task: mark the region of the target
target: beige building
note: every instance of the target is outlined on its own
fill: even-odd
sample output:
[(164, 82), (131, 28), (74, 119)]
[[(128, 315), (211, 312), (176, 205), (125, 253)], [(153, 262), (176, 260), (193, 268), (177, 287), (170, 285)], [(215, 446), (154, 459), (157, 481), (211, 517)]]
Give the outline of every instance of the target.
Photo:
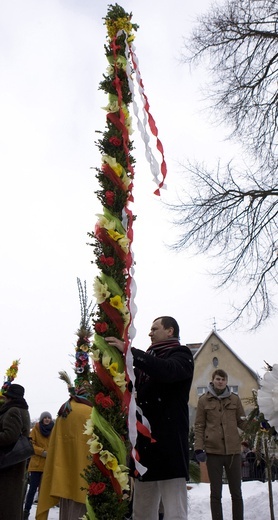
[(242, 403), (247, 415), (253, 406), (245, 402), (245, 398), (251, 398), (253, 389), (257, 390), (259, 387), (259, 376), (247, 365), (240, 359), (217, 333), (216, 331), (212, 331), (203, 344), (189, 344), (187, 345), (191, 350), (194, 356), (194, 376), (190, 393), (189, 405), (190, 421), (190, 425), (194, 424), (198, 399), (206, 390), (208, 384), (211, 380), (211, 376), (214, 370), (218, 368), (225, 370), (228, 374), (228, 384), (232, 391), (238, 394), (242, 400)]

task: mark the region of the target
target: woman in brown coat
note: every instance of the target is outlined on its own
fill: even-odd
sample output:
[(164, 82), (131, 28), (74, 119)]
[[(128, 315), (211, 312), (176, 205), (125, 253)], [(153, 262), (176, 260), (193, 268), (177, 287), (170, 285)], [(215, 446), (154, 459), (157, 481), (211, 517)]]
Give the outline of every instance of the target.
[[(30, 429), (30, 418), (28, 410), (28, 406), (24, 398), (24, 389), (21, 385), (15, 384), (11, 384), (5, 388), (4, 397), (4, 403), (0, 408), (0, 452), (9, 452), (18, 439), (20, 435), (28, 436)], [(25, 480), (25, 476), (26, 460), (14, 465), (0, 469), (0, 520), (21, 520), (23, 507), (23, 492)]]
[(41, 480), (44, 469), (51, 432), (54, 425), (51, 414), (48, 412), (41, 412), (39, 423), (36, 423), (32, 430), (30, 435), (32, 440), (35, 454), (31, 458), (29, 463), (28, 470), (30, 474), (30, 483), (28, 492), (26, 498), (24, 509), (24, 520), (29, 517), (35, 494), (40, 485)]

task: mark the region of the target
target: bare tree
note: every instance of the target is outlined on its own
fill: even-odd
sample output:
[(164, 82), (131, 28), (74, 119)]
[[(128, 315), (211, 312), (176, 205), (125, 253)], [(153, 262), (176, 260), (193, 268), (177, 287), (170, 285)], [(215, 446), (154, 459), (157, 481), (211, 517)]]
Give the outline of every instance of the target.
[(208, 13), (198, 18), (198, 23), (189, 40), (184, 40), (185, 52), (183, 56), (184, 61), (192, 63), (197, 62), (204, 57), (208, 57), (212, 83), (209, 96), (213, 102), (213, 109), (218, 111), (220, 119), (230, 123), (233, 129), (232, 136), (237, 137), (258, 157), (268, 162), (273, 160), (277, 150), (278, 92), (277, 86), (278, 72), (278, 7), (277, 0), (228, 0), (222, 5), (213, 5)]
[(193, 63), (208, 56), (212, 82), (209, 97), (222, 122), (230, 123), (232, 130), (230, 138), (238, 137), (246, 149), (245, 158), (249, 157), (250, 164), (248, 168), (238, 170), (230, 163), (224, 167), (219, 166), (213, 171), (200, 164), (189, 164), (185, 167), (187, 183), (192, 183), (189, 189), (180, 196), (179, 202), (171, 206), (178, 216), (175, 221), (182, 231), (181, 239), (174, 245), (178, 250), (194, 246), (197, 252), (216, 256), (218, 261), (217, 267), (213, 274), (218, 277), (218, 286), (229, 286), (233, 284), (246, 288), (244, 298), (235, 308), (234, 322), (247, 316), (252, 322), (251, 329), (257, 329), (275, 310), (274, 297), (271, 291), (278, 281), (277, 263), (278, 259), (278, 194), (277, 155), (278, 93), (277, 89), (278, 71), (278, 0), (227, 0), (222, 6), (213, 5), (207, 14), (200, 17), (191, 38), (185, 42), (184, 60)]
[(188, 165), (186, 174), (191, 180), (191, 184), (187, 192), (182, 192), (180, 202), (170, 207), (176, 214), (175, 222), (182, 231), (181, 237), (174, 246), (178, 250), (190, 247), (199, 253), (206, 253), (217, 258), (215, 274), (219, 282), (218, 286), (229, 286), (234, 283), (242, 289), (246, 287), (247, 297), (236, 310), (233, 322), (248, 315), (253, 321), (251, 328), (256, 329), (266, 319), (270, 316), (275, 307), (271, 296), (270, 287), (278, 282), (278, 223), (277, 219), (278, 211), (278, 178), (275, 185), (262, 177), (259, 172), (236, 176), (236, 180), (230, 165), (223, 169), (219, 167), (216, 173), (210, 173), (203, 166), (196, 165)]

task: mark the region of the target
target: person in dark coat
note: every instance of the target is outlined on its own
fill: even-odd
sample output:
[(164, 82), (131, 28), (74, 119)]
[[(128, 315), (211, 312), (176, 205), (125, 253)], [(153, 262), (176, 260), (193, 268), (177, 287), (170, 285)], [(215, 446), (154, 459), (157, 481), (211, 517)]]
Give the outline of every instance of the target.
[[(25, 389), (20, 385), (16, 384), (10, 384), (5, 391), (4, 396), (4, 403), (0, 408), (0, 453), (5, 453), (11, 450), (21, 434), (28, 437), (30, 430), (30, 416), (28, 410), (28, 406), (24, 398)], [(26, 461), (24, 461), (0, 470), (0, 520), (21, 520), (23, 513), (23, 496), (24, 490)]]
[[(139, 461), (147, 470), (144, 474), (138, 475), (134, 472), (135, 479), (133, 505), (133, 520), (158, 520), (160, 502), (162, 501), (165, 518), (173, 520), (187, 520), (187, 494), (186, 481), (189, 477), (189, 449), (188, 440), (189, 428), (188, 407), (189, 393), (192, 381), (194, 368), (193, 358), (190, 350), (179, 343), (179, 327), (175, 319), (164, 315), (154, 320), (150, 331), (151, 345), (146, 352), (135, 348), (131, 348), (135, 368), (137, 399), (137, 406), (150, 425), (151, 431), (151, 438), (138, 432), (136, 448), (139, 455)], [(106, 342), (124, 352), (124, 343), (115, 337), (106, 337)]]
[(254, 465), (254, 479), (263, 482), (265, 482), (266, 476), (265, 474), (266, 464), (264, 457), (260, 450), (257, 450), (256, 453), (256, 459)]

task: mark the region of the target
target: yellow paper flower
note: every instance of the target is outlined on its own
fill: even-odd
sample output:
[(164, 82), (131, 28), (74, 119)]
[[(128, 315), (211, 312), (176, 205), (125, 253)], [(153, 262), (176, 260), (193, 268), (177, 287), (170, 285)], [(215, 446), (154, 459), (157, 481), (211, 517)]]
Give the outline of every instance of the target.
[(121, 17), (118, 18), (113, 20), (111, 19), (107, 19), (105, 23), (106, 23), (107, 31), (109, 38), (113, 39), (112, 38), (117, 35), (118, 31), (122, 30), (126, 32), (128, 36), (132, 31), (133, 27), (129, 19), (129, 18), (124, 17), (120, 18)]
[(120, 485), (122, 490), (129, 490), (129, 481), (128, 468), (122, 465), (118, 465), (116, 469), (113, 472), (114, 477), (116, 478)]
[(111, 362), (111, 358), (110, 354), (106, 353), (108, 352), (106, 350), (103, 354), (102, 359), (102, 364), (107, 370), (109, 367)]
[(93, 434), (93, 424), (91, 418), (90, 418), (86, 421), (85, 426), (84, 434), (90, 436)]
[(118, 100), (116, 99), (114, 100), (110, 100), (107, 106), (103, 107), (102, 108), (108, 112), (114, 113), (119, 111), (119, 107)]
[(113, 169), (117, 176), (120, 177), (121, 177), (124, 171), (123, 167), (118, 163), (117, 163)]
[(118, 164), (115, 158), (116, 157), (114, 157), (107, 155), (102, 155), (102, 162), (108, 164), (112, 169)]
[(123, 305), (121, 297), (118, 295), (113, 296), (115, 297), (111, 297), (109, 301), (110, 301), (111, 306), (119, 310), (121, 310), (123, 307)]
[(120, 239), (124, 238), (124, 235), (119, 233), (120, 232), (115, 231), (111, 229), (107, 231), (109, 232), (108, 233), (111, 238), (116, 242)]
[(94, 295), (96, 299), (97, 304), (101, 304), (102, 303), (109, 297), (111, 293), (109, 292), (108, 287), (106, 283), (103, 284), (99, 279), (97, 276), (94, 281), (93, 287), (94, 291)]
[(118, 177), (122, 177), (124, 175), (125, 171), (121, 164), (117, 162), (115, 158), (107, 155), (103, 155), (102, 158), (102, 160), (103, 162), (108, 164)]
[(88, 446), (89, 444), (89, 449), (90, 453), (94, 454), (99, 453), (100, 453), (103, 448), (103, 445), (98, 441), (100, 440), (96, 439), (91, 440), (91, 439), (87, 441)]
[(128, 309), (127, 306), (126, 302), (123, 302), (123, 306), (121, 310), (121, 315), (122, 315), (125, 326), (128, 325), (128, 324), (130, 320), (130, 314)]
[(111, 229), (115, 229), (116, 225), (114, 220), (112, 218), (111, 220), (107, 219), (104, 215), (98, 214), (97, 213), (98, 220), (99, 218), (98, 223), (101, 228), (104, 228), (108, 230)]
[(122, 249), (127, 253), (129, 248), (129, 244), (130, 240), (125, 236), (126, 237), (119, 238), (118, 241), (119, 244)]
[(130, 136), (133, 132), (132, 125), (132, 118), (129, 113), (128, 109), (124, 106), (123, 108), (122, 106), (122, 110), (124, 114), (125, 118), (125, 125), (128, 131), (128, 132)]
[(118, 464), (116, 457), (107, 450), (103, 450), (100, 454), (100, 459), (103, 464), (109, 469), (113, 471), (117, 468)]
[(115, 383), (120, 389), (123, 393), (125, 391), (126, 385), (125, 377), (125, 373), (124, 372), (122, 373), (117, 373), (113, 378), (113, 379)]
[(109, 165), (116, 175), (121, 171), (120, 176), (122, 182), (125, 187), (128, 188), (130, 184), (131, 180), (130, 179), (126, 173), (123, 167), (117, 163), (115, 158), (112, 157), (107, 155), (103, 155), (102, 158), (102, 162)]
[(87, 344), (83, 344), (78, 348), (84, 352), (88, 352), (89, 348)]
[(114, 376), (116, 376), (118, 373), (118, 364), (119, 363), (115, 362), (113, 363), (108, 367), (111, 375)]
[(91, 357), (93, 361), (99, 361), (100, 357), (100, 350), (98, 349), (94, 349), (96, 350), (93, 350)]
[(122, 110), (126, 120), (127, 119), (131, 116), (130, 115), (128, 109), (125, 105), (123, 107), (122, 105)]

